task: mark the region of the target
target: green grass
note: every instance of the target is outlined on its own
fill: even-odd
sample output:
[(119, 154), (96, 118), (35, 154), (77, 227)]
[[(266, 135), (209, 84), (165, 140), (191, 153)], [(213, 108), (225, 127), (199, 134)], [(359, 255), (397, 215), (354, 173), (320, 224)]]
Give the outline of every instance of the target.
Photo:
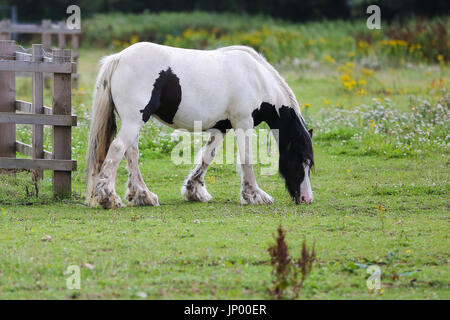
[[(51, 172), (47, 172), (39, 185), (40, 196), (36, 198), (29, 173), (23, 172), (13, 176), (0, 176), (0, 260), (0, 299), (25, 298), (50, 298), (67, 299), (140, 298), (142, 292), (155, 299), (219, 298), (240, 299), (269, 298), (266, 290), (271, 280), (270, 258), (267, 250), (280, 223), (287, 231), (287, 240), (292, 256), (299, 256), (303, 239), (316, 246), (317, 260), (301, 294), (301, 299), (449, 299), (449, 226), (448, 215), (450, 186), (448, 149), (443, 147), (420, 154), (396, 154), (389, 135), (372, 135), (363, 125), (355, 130), (364, 132), (366, 139), (343, 144), (342, 139), (350, 140), (355, 132), (343, 126), (329, 132), (316, 130), (314, 140), (316, 166), (311, 176), (315, 199), (312, 205), (293, 205), (279, 176), (261, 176), (256, 168), (258, 184), (276, 200), (272, 206), (243, 206), (239, 204), (239, 178), (234, 165), (212, 165), (207, 174), (207, 187), (214, 200), (209, 204), (184, 202), (179, 189), (192, 166), (176, 166), (171, 162), (166, 147), (151, 142), (158, 133), (157, 127), (148, 124), (142, 134), (140, 167), (149, 189), (159, 196), (161, 207), (129, 207), (112, 211), (89, 208), (84, 205), (85, 180), (84, 176), (88, 119), (98, 60), (111, 50), (82, 47), (80, 54), (81, 89), (73, 91), (73, 107), (80, 124), (73, 131), (73, 156), (78, 162), (78, 171), (73, 173), (73, 196), (71, 200), (53, 200), (51, 190)], [(337, 64), (330, 65), (317, 61), (318, 65), (293, 67), (277, 64), (302, 104), (310, 104), (302, 110), (310, 125), (317, 125), (324, 116), (339, 107), (349, 111), (362, 104), (371, 105), (374, 98), (391, 98), (390, 110), (408, 113), (415, 98), (426, 99), (434, 105), (449, 87), (448, 81), (438, 87), (431, 85), (440, 79), (449, 77), (449, 65), (415, 64), (407, 67), (374, 69), (373, 78), (368, 79), (366, 94), (360, 95), (343, 89)], [(382, 268), (382, 292), (372, 293), (366, 287), (367, 273), (364, 267), (374, 263)], [(81, 266), (81, 290), (67, 290), (64, 271), (71, 265)], [(31, 100), (31, 81), (21, 78), (17, 83), (17, 99)], [(123, 162), (118, 170), (117, 193), (123, 197), (127, 175)], [(387, 145), (386, 152), (355, 152), (371, 143), (378, 144), (380, 140)], [(25, 126), (19, 126), (18, 138), (29, 144), (31, 137)], [(44, 235), (51, 235), (53, 242), (40, 241)], [(50, 104), (50, 90), (46, 90), (45, 104)], [(51, 149), (51, 134), (45, 144)], [(377, 210), (382, 205), (386, 211)]]
[[(441, 159), (413, 160), (345, 157), (330, 155), (317, 147), (317, 166), (312, 178), (315, 195), (315, 204), (296, 206), (290, 201), (279, 176), (260, 176), (258, 180), (261, 186), (276, 199), (272, 206), (240, 206), (239, 201), (239, 179), (232, 166), (215, 166), (207, 173), (217, 181), (207, 186), (214, 198), (211, 203), (187, 203), (181, 199), (179, 192), (183, 179), (189, 170), (187, 166), (177, 167), (167, 159), (143, 159), (142, 172), (151, 190), (159, 195), (161, 207), (130, 207), (113, 211), (87, 208), (77, 201), (51, 202), (43, 204), (6, 206), (0, 217), (0, 298), (137, 298), (136, 292), (146, 292), (149, 298), (207, 298), (248, 299), (267, 298), (266, 290), (271, 278), (267, 249), (278, 225), (282, 224), (287, 231), (287, 238), (292, 254), (299, 255), (301, 241), (305, 238), (316, 246), (318, 260), (301, 296), (308, 299), (396, 298), (417, 299), (450, 299), (448, 257), (448, 169)], [(387, 273), (382, 278), (383, 294), (370, 293), (366, 287), (366, 269), (355, 268), (355, 263), (370, 265), (377, 264)], [(69, 265), (81, 265), (81, 290), (67, 290), (64, 272)], [(398, 274), (409, 272), (414, 274), (392, 280), (393, 271), (386, 270), (388, 252), (397, 252), (398, 256), (390, 267)], [(125, 191), (126, 172), (122, 167), (118, 175), (117, 189), (120, 195)], [(376, 205), (385, 206), (384, 218), (380, 218)], [(53, 238), (53, 242), (39, 241), (46, 233)], [(93, 265), (93, 270), (83, 266), (86, 262)]]

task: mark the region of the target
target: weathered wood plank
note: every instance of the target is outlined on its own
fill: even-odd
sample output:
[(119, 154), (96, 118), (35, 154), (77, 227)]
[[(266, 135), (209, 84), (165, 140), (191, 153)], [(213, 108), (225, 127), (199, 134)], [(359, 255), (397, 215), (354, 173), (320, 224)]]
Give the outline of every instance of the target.
[(15, 142), (16, 151), (24, 155), (28, 156), (32, 156), (32, 146), (18, 141)]
[(82, 33), (80, 29), (55, 29), (57, 28), (48, 29), (44, 28), (34, 25), (26, 26), (21, 24), (19, 25), (13, 25), (10, 27), (0, 28), (0, 33), (8, 34), (11, 33), (16, 33), (39, 34), (65, 34), (67, 35), (78, 34)]
[[(33, 155), (32, 146), (28, 144), (23, 143), (19, 141), (16, 141), (16, 151), (24, 155), (32, 157), (31, 156)], [(53, 157), (52, 153), (46, 150), (43, 150), (44, 155), (43, 158), (45, 159), (49, 159), (49, 160), (53, 159)]]
[[(42, 39), (42, 45), (45, 51), (49, 51), (51, 48), (52, 34), (50, 33), (42, 33), (41, 37)], [(50, 29), (51, 27), (51, 20), (45, 19), (41, 21), (42, 25), (42, 29)]]
[(15, 54), (15, 60), (18, 61), (32, 61), (32, 55), (27, 53), (19, 52), (16, 51)]
[(76, 73), (76, 63), (69, 62), (59, 63), (48, 62), (44, 61), (42, 62), (20, 61), (14, 61), (0, 60), (0, 71), (17, 72), (36, 72), (59, 73)]
[(11, 20), (4, 20), (0, 22), (0, 33), (16, 33), (39, 34), (45, 33), (56, 34), (81, 34), (81, 29), (69, 29), (65, 27), (65, 24), (51, 24), (53, 23), (43, 25), (22, 23), (16, 24), (11, 24)]
[(71, 171), (76, 171), (77, 167), (76, 161), (72, 160), (66, 160), (44, 159), (21, 159), (0, 157), (0, 169), (34, 169), (53, 170), (57, 170), (61, 172), (68, 173), (70, 174)]
[[(71, 36), (72, 56), (73, 60), (76, 64), (78, 63), (79, 53), (79, 36), (78, 34), (74, 34)], [(74, 86), (76, 88), (78, 88), (79, 77), (78, 73), (76, 77), (72, 77)], [(78, 71), (75, 71), (75, 75), (76, 73)]]
[[(0, 40), (10, 40), (11, 38), (11, 34), (6, 29), (10, 28), (11, 26), (11, 20), (7, 19), (9, 20), (6, 20), (0, 21)], [(7, 31), (2, 31), (1, 29), (5, 29)]]
[[(32, 114), (44, 114), (43, 104), (44, 98), (43, 94), (44, 88), (44, 77), (43, 73), (35, 72), (32, 76)], [(44, 156), (44, 151), (43, 146), (44, 136), (43, 125), (34, 124), (32, 130), (32, 159), (42, 159)], [(32, 56), (33, 62), (42, 62), (44, 55), (43, 46), (40, 44), (32, 44)], [(43, 171), (37, 171), (37, 178), (43, 178)]]
[[(70, 116), (71, 112), (71, 74), (55, 73), (53, 81), (53, 105), (52, 107), (54, 115), (63, 115)], [(71, 159), (71, 127), (53, 126), (53, 144), (52, 149), (54, 159)], [(55, 170), (53, 172), (53, 192), (56, 197), (71, 197), (71, 172), (67, 172)], [(71, 50), (61, 49), (53, 49), (53, 58), (55, 63), (71, 62)]]
[[(0, 112), (15, 113), (15, 72), (0, 72)], [(0, 156), (9, 157), (15, 157), (15, 141), (16, 139), (15, 124), (11, 123), (0, 123)], [(13, 59), (15, 50), (15, 42), (11, 40), (0, 41), (0, 55), (4, 59)], [(5, 63), (10, 63), (14, 61), (4, 60)]]
[[(32, 103), (21, 100), (17, 100), (16, 99), (15, 104), (16, 111), (18, 111), (30, 113), (32, 112)], [(51, 115), (52, 113), (52, 109), (46, 106), (43, 106), (44, 114)]]
[[(62, 33), (58, 33), (58, 48), (63, 49), (65, 48), (66, 44), (66, 34)], [(66, 24), (64, 21), (61, 21), (58, 25), (61, 30), (63, 30), (65, 28)]]
[(67, 126), (69, 127), (77, 125), (77, 117), (72, 115), (59, 115), (51, 114), (53, 115), (39, 114), (24, 114), (9, 112), (0, 112), (0, 123), (30, 124), (46, 125), (59, 126)]

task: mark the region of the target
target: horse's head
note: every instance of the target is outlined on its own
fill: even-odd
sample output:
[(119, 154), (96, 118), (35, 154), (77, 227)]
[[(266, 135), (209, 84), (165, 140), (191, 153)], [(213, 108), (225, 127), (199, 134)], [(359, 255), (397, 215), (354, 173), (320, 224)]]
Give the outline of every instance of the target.
[(279, 164), (279, 171), (285, 180), (287, 189), (294, 201), (298, 204), (302, 202), (308, 203), (312, 203), (313, 197), (310, 181), (310, 170), (314, 163), (312, 140), (313, 130), (307, 130), (303, 119), (292, 108), (280, 107), (279, 140), (280, 157)]

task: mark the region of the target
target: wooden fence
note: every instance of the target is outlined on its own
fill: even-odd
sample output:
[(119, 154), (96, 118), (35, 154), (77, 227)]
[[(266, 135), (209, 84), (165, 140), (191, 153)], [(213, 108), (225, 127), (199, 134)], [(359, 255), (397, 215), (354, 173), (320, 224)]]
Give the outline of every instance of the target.
[[(32, 45), (32, 55), (18, 50), (13, 40), (0, 40), (0, 169), (34, 169), (38, 176), (42, 176), (42, 170), (53, 170), (53, 193), (57, 196), (71, 196), (71, 171), (76, 170), (76, 161), (71, 159), (71, 127), (77, 125), (77, 118), (71, 114), (71, 74), (76, 71), (76, 64), (71, 61), (71, 50), (63, 49), (53, 49), (51, 54), (45, 53), (41, 44)], [(15, 72), (32, 72), (32, 103), (15, 99)], [(52, 104), (51, 108), (44, 106), (43, 82), (43, 72), (53, 73)], [(16, 124), (32, 124), (32, 146), (16, 140)], [(43, 149), (44, 136), (43, 125), (53, 126), (52, 138), (52, 153)], [(16, 159), (16, 151), (32, 158), (33, 159)]]
[[(11, 40), (11, 33), (26, 34), (41, 34), (42, 44), (44, 51), (50, 51), (52, 46), (52, 35), (57, 35), (58, 43), (58, 48), (63, 49), (66, 47), (66, 37), (70, 35), (73, 62), (77, 63), (79, 56), (79, 42), (81, 31), (80, 29), (68, 29), (64, 21), (54, 24), (49, 20), (42, 20), (41, 24), (12, 24), (10, 20), (0, 21), (0, 40)], [(79, 75), (78, 73), (73, 73), (72, 77), (74, 81), (74, 86), (77, 87)]]

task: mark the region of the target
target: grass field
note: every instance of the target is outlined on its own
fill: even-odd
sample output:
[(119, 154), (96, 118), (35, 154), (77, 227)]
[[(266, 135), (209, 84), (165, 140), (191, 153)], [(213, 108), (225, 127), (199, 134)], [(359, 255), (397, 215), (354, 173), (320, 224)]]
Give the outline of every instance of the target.
[[(317, 260), (300, 296), (304, 299), (449, 299), (449, 195), (448, 112), (447, 98), (449, 70), (447, 64), (415, 64), (374, 69), (365, 78), (357, 61), (355, 66), (316, 60), (317, 65), (286, 67), (278, 66), (300, 101), (308, 124), (316, 129), (314, 140), (316, 165), (311, 178), (315, 198), (313, 204), (295, 206), (289, 198), (281, 177), (257, 175), (259, 185), (275, 199), (271, 206), (243, 206), (239, 204), (239, 177), (234, 165), (214, 165), (208, 170), (206, 184), (214, 200), (209, 203), (189, 203), (182, 200), (179, 189), (192, 166), (172, 164), (166, 146), (152, 144), (160, 128), (152, 124), (144, 129), (141, 138), (141, 171), (150, 190), (159, 196), (160, 207), (129, 207), (112, 211), (89, 208), (84, 205), (85, 180), (84, 175), (87, 133), (91, 96), (99, 58), (112, 50), (83, 48), (80, 55), (81, 88), (73, 93), (73, 107), (80, 123), (73, 133), (73, 153), (80, 169), (74, 174), (73, 199), (58, 201), (51, 198), (51, 172), (47, 172), (36, 197), (29, 173), (0, 177), (0, 298), (60, 298), (65, 299), (140, 298), (270, 299), (267, 290), (271, 283), (271, 266), (267, 249), (273, 242), (277, 227), (281, 224), (287, 230), (287, 242), (293, 256), (298, 256), (304, 239), (316, 248)], [(385, 110), (408, 116), (425, 103), (435, 107), (439, 100), (444, 107), (444, 124), (424, 116), (425, 126), (412, 126), (401, 135), (394, 125), (362, 117), (358, 127), (327, 125), (336, 110), (350, 111), (361, 105), (383, 104)], [(369, 265), (378, 265), (382, 271), (380, 292), (370, 292), (366, 285)], [(66, 289), (66, 269), (71, 265), (81, 266), (81, 290)], [(18, 97), (30, 101), (31, 81), (22, 79), (17, 82)], [(127, 175), (123, 162), (118, 172), (117, 193), (123, 197)], [(348, 91), (346, 74), (358, 81), (362, 79), (367, 82)], [(26, 142), (30, 137), (23, 125), (18, 131), (18, 137)], [(45, 234), (51, 236), (52, 241), (40, 241)], [(427, 129), (428, 141), (418, 132)], [(397, 135), (410, 137), (398, 142)]]

